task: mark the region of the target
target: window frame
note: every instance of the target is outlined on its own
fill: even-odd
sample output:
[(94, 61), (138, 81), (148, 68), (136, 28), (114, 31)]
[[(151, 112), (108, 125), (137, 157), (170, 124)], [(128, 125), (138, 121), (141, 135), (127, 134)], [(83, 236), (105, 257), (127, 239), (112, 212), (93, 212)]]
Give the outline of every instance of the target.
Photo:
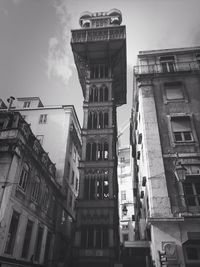
[[(5, 244), (4, 253), (9, 255), (13, 255), (13, 254), (15, 247), (16, 240), (19, 227), (20, 219), (21, 214), (18, 211), (14, 210), (13, 209), (12, 215), (10, 219), (9, 227), (8, 229), (7, 236)], [(14, 214), (16, 215), (17, 219), (17, 224), (15, 223), (13, 223), (14, 218)], [(14, 226), (14, 228), (13, 232), (10, 231), (12, 231), (11, 227)]]
[(23, 106), (23, 108), (30, 108), (31, 101), (24, 101)]
[[(182, 81), (177, 80), (173, 80), (169, 82), (164, 82), (161, 88), (162, 88), (163, 96), (163, 100), (164, 104), (172, 103), (183, 102), (187, 103), (189, 102), (188, 97), (186, 90), (185, 85)], [(173, 90), (173, 86), (175, 88), (180, 88), (181, 92), (182, 92), (183, 98), (179, 98), (169, 99), (167, 96), (167, 89), (172, 90)]]
[(18, 183), (18, 189), (24, 193), (25, 193), (28, 185), (28, 183), (30, 172), (30, 168), (28, 164), (26, 163), (24, 163), (21, 171)]
[[(184, 195), (185, 203), (188, 208), (200, 208), (200, 175), (193, 175), (191, 174), (186, 176), (186, 180), (183, 183), (183, 191)], [(190, 189), (192, 190), (191, 194), (189, 194), (185, 191), (189, 190), (187, 189), (186, 185), (190, 185), (191, 186)], [(193, 203), (195, 203), (195, 205), (190, 205), (189, 202), (192, 198)], [(199, 192), (198, 194), (197, 185), (199, 186)], [(190, 199), (189, 201), (187, 200)]]
[[(34, 222), (33, 221), (28, 219), (27, 221), (26, 228), (24, 235), (23, 243), (22, 248), (21, 254), (21, 258), (27, 259), (29, 255), (31, 240), (34, 226)], [(31, 227), (31, 231), (30, 232), (26, 232), (28, 231), (28, 225), (29, 223)]]
[(47, 122), (48, 114), (40, 114), (39, 119), (39, 124), (46, 124)]
[(31, 193), (31, 200), (36, 203), (38, 204), (39, 203), (40, 191), (41, 180), (37, 175), (34, 179), (34, 182), (33, 187)]
[[(173, 147), (181, 145), (198, 145), (198, 140), (195, 127), (194, 125), (194, 121), (193, 116), (192, 114), (180, 113), (172, 113), (169, 115), (167, 115), (168, 125), (169, 136), (171, 143)], [(190, 123), (191, 131), (182, 131), (185, 132), (191, 132), (193, 138), (191, 139), (193, 140), (180, 141), (176, 141), (174, 135), (173, 127), (172, 126), (172, 120), (178, 118), (183, 119), (187, 117)], [(174, 131), (177, 132), (183, 132), (181, 131)]]

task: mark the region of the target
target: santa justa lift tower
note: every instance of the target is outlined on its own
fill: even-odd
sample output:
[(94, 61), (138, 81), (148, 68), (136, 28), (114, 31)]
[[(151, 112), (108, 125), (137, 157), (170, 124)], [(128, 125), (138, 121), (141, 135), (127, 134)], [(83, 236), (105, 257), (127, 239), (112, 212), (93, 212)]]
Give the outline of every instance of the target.
[(97, 13), (84, 12), (81, 16), (79, 22), (82, 29), (72, 30), (72, 35), (71, 44), (82, 90), (84, 98), (83, 106), (84, 116), (82, 132), (82, 155), (80, 163), (80, 180), (79, 195), (76, 206), (77, 210), (77, 218), (73, 252), (73, 258), (74, 266), (83, 267), (112, 267), (118, 260), (119, 236), (118, 201), (117, 166), (117, 153), (116, 149), (117, 133), (117, 125), (116, 108), (121, 105), (126, 103), (126, 33), (125, 26), (121, 26), (122, 18), (122, 14), (118, 9), (113, 9), (108, 12), (95, 12)]

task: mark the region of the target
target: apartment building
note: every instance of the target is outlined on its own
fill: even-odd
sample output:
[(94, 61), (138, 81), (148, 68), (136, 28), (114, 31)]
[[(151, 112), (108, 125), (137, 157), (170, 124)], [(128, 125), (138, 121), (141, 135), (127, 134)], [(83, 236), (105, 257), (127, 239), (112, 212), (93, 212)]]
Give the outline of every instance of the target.
[(22, 116), (29, 124), (34, 134), (39, 141), (43, 148), (47, 151), (49, 156), (56, 166), (56, 180), (62, 187), (63, 192), (66, 196), (65, 205), (73, 221), (75, 218), (75, 204), (79, 188), (79, 173), (78, 166), (81, 150), (81, 134), (80, 125), (73, 105), (60, 105), (44, 106), (39, 97), (21, 97), (15, 99), (13, 103), (13, 109), (20, 112)]
[(163, 266), (196, 267), (200, 265), (200, 149), (200, 47), (193, 47), (189, 48), (183, 48), (145, 51), (141, 51), (138, 56), (138, 65), (134, 67), (134, 74), (136, 82), (135, 86), (132, 117), (132, 145), (135, 164), (134, 171), (134, 183), (136, 202), (136, 208), (135, 212), (136, 218), (136, 239), (149, 241), (153, 263), (157, 267)]
[(61, 191), (61, 186), (56, 182), (55, 175), (55, 165), (50, 159), (47, 152), (43, 149), (37, 138), (33, 134), (30, 127), (21, 116), (19, 112), (8, 111), (5, 109), (0, 111), (0, 266), (5, 267), (16, 266), (46, 266), (50, 267), (55, 266), (55, 260), (58, 260), (58, 256), (55, 252), (55, 246), (61, 246), (58, 239), (61, 235), (65, 240), (65, 233), (62, 229), (63, 217), (66, 213), (62, 203), (64, 197)]
[(135, 240), (134, 233), (134, 226), (135, 222), (133, 197), (133, 182), (132, 163), (131, 150), (130, 146), (125, 146), (127, 147), (122, 147), (118, 149), (118, 183), (119, 191), (118, 195), (119, 203), (119, 208), (120, 230), (120, 242), (125, 244), (126, 241), (130, 242)]

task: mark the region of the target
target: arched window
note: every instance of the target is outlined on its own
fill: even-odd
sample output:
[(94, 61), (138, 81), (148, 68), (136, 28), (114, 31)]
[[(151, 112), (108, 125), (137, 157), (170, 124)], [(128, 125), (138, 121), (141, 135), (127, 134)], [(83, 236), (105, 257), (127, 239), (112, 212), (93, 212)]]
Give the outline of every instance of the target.
[(98, 156), (97, 154), (97, 160), (102, 160), (103, 151), (102, 146), (102, 144), (101, 143), (98, 143), (98, 154), (97, 152)]
[(94, 92), (94, 102), (98, 102), (98, 89), (99, 88), (95, 87)]
[(96, 169), (95, 171), (93, 170), (91, 171), (90, 169), (86, 174), (85, 172), (84, 191), (84, 198), (88, 200), (101, 199), (101, 200), (109, 198), (109, 182), (108, 178), (109, 176), (109, 172), (106, 170), (102, 170)]
[(108, 144), (106, 141), (104, 144), (104, 160), (108, 160), (109, 153), (108, 150)]
[(92, 146), (92, 156), (90, 160), (95, 161), (96, 159), (96, 151), (97, 147), (96, 143), (93, 143)]
[(108, 128), (108, 113), (106, 111), (104, 114), (104, 128)]
[(45, 186), (43, 197), (43, 203), (42, 201), (43, 207), (46, 211), (48, 207), (49, 197), (49, 188), (48, 190), (47, 186)]
[(25, 192), (27, 187), (28, 182), (29, 168), (28, 164), (24, 163), (24, 165), (21, 172), (20, 178), (18, 183), (18, 187), (23, 191)]
[(108, 101), (108, 89), (105, 85), (104, 90), (104, 101)]
[(89, 102), (93, 102), (93, 88), (90, 88), (89, 93)]
[(103, 102), (104, 100), (104, 88), (102, 87), (101, 86), (99, 90), (100, 94), (100, 102)]
[(86, 160), (90, 160), (91, 154), (91, 146), (92, 146), (89, 142), (86, 146)]
[(92, 127), (93, 129), (97, 129), (97, 114), (95, 111), (93, 114), (93, 123)]
[(36, 176), (35, 179), (32, 189), (31, 198), (33, 201), (38, 203), (39, 199), (40, 191), (40, 180), (38, 176)]
[(88, 119), (88, 129), (92, 129), (92, 114), (93, 113), (89, 112)]
[(103, 114), (100, 110), (99, 114), (98, 118), (99, 116), (98, 121), (98, 128), (101, 129), (103, 128)]

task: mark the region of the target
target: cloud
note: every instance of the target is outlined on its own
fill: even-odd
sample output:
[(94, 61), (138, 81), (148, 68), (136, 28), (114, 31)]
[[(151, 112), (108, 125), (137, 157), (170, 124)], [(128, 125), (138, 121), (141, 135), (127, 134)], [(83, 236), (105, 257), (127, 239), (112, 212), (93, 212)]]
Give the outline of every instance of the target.
[(62, 0), (55, 0), (54, 2), (54, 6), (58, 20), (58, 29), (57, 35), (50, 38), (49, 41), (49, 45), (47, 63), (48, 66), (47, 71), (48, 78), (56, 77), (62, 79), (62, 81), (66, 84), (67, 84), (70, 77), (71, 77), (72, 73), (73, 60), (70, 45), (70, 40), (71, 20), (71, 16), (69, 12), (68, 11), (67, 2), (69, 3), (68, 1)]

